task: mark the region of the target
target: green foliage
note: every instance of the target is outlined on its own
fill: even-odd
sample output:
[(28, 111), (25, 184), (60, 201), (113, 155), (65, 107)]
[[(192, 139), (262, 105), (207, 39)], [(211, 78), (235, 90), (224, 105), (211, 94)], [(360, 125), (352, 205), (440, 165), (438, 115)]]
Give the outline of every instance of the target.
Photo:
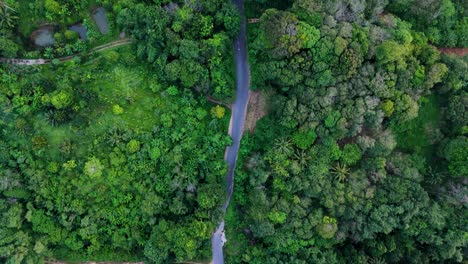
[(297, 147), (304, 150), (309, 148), (314, 142), (317, 136), (313, 130), (312, 130), (305, 133), (298, 132), (293, 135), (292, 140), (293, 142), (296, 146)]
[(213, 107), (212, 107), (210, 111), (212, 116), (215, 118), (216, 118), (220, 119), (224, 117), (225, 113), (225, 109), (222, 107), (218, 105), (217, 105)]
[(386, 99), (381, 105), (382, 110), (385, 114), (385, 116), (389, 117), (393, 114), (394, 110), (394, 105), (393, 101)]
[(15, 58), (20, 48), (16, 43), (9, 39), (4, 37), (0, 36), (0, 54), (2, 57), (11, 58)]
[[(247, 25), (249, 56), (253, 88), (267, 91), (271, 112), (257, 123), (255, 134), (244, 136), (235, 174), (235, 191), (226, 218), (228, 241), (225, 258), (230, 263), (435, 263), (462, 262), (466, 245), (466, 223), (463, 212), (466, 202), (464, 177), (467, 173), (466, 58), (442, 55), (434, 45), (466, 47), (466, 7), (459, 0), (395, 1), (317, 1), (299, 0), (277, 1), (254, 0), (245, 2), (247, 18), (260, 18), (260, 22)], [(0, 52), (3, 57), (38, 57), (42, 52), (31, 51), (30, 36), (44, 20), (56, 24), (56, 45), (43, 50), (43, 58), (53, 59), (52, 64), (35, 67), (0, 66), (0, 220), (0, 261), (7, 263), (39, 263), (52, 259), (75, 261), (125, 261), (134, 260), (157, 263), (211, 260), (210, 235), (219, 222), (225, 195), (224, 180), (227, 170), (222, 158), (228, 145), (226, 109), (206, 102), (207, 95), (228, 104), (232, 100), (235, 81), (232, 44), (241, 22), (236, 6), (229, 1), (63, 1), (0, 1)], [(59, 57), (85, 51), (90, 47), (115, 38), (121, 29), (133, 38), (133, 46), (84, 56), (69, 62), (60, 62)], [(105, 7), (112, 31), (103, 37), (88, 13), (97, 5)], [(77, 40), (77, 34), (65, 29), (80, 20), (88, 29), (88, 42)]]
[[(275, 2), (251, 1), (247, 9), (257, 7), (251, 17), (260, 17), (260, 23), (248, 25), (249, 52), (254, 88), (270, 92), (271, 112), (258, 125), (254, 134), (244, 139), (240, 162), (245, 165), (236, 170), (235, 194), (237, 233), (244, 233), (255, 244), (241, 243), (227, 252), (230, 263), (424, 263), (462, 261), (465, 242), (460, 241), (466, 225), (462, 214), (456, 213), (464, 208), (463, 195), (465, 188), (460, 176), (466, 174), (466, 134), (465, 93), (466, 59), (441, 55), (430, 38), (454, 43), (455, 37), (441, 33), (442, 24), (415, 24), (416, 19), (454, 14), (449, 0), (409, 1), (317, 1), (295, 0), (288, 9), (273, 9)], [(319, 30), (319, 40), (312, 45), (306, 45), (301, 41), (302, 31), (306, 28)], [(396, 17), (387, 12), (397, 6), (401, 7), (397, 14), (419, 14), (409, 19)], [(431, 27), (438, 30), (437, 34), (424, 34), (416, 30), (427, 31)], [(457, 3), (459, 10), (455, 17), (466, 11)], [(308, 130), (317, 134), (311, 138), (307, 137)], [(450, 23), (459, 18), (444, 20)]]
[(448, 168), (450, 173), (453, 177), (463, 177), (468, 175), (468, 139), (463, 136), (450, 140), (447, 142), (443, 149), (443, 154), (444, 158), (448, 160), (449, 164)]
[(320, 236), (326, 239), (332, 239), (338, 229), (337, 223), (336, 219), (328, 216), (324, 216), (321, 224), (317, 225), (316, 230)]
[(324, 121), (324, 123), (327, 128), (331, 128), (335, 127), (335, 126), (337, 122), (341, 116), (341, 115), (339, 111), (335, 111), (328, 115)]
[(430, 41), (438, 46), (461, 47), (466, 47), (468, 39), (466, 38), (464, 33), (468, 27), (466, 20), (466, 6), (463, 1), (447, 0), (406, 1), (399, 0), (397, 1), (390, 1), (386, 11), (393, 13), (410, 22), (414, 28), (425, 33), (430, 39)]
[(117, 115), (123, 114), (124, 113), (124, 109), (120, 106), (117, 104), (116, 104), (112, 106), (112, 112)]
[(424, 155), (429, 155), (433, 148), (435, 142), (440, 140), (440, 130), (438, 129), (440, 117), (440, 111), (436, 97), (430, 97), (424, 102), (418, 112), (417, 118), (402, 123), (398, 125), (394, 125), (392, 128), (396, 134), (396, 138), (398, 143), (398, 147), (407, 150), (415, 151)]
[(305, 48), (309, 49), (313, 47), (319, 39), (320, 37), (320, 31), (314, 27), (306, 23), (299, 22), (298, 27), (298, 38), (300, 38), (302, 42), (302, 47)]
[(268, 217), (273, 223), (278, 224), (282, 224), (286, 222), (287, 215), (285, 214), (287, 213), (277, 211), (273, 211), (268, 214)]
[(409, 49), (405, 46), (397, 43), (397, 42), (390, 40), (386, 41), (385, 41), (376, 48), (376, 57), (377, 61), (381, 64), (387, 64), (392, 62), (396, 62), (399, 64), (403, 64), (404, 62), (405, 57), (409, 53)]
[[(150, 244), (152, 226), (164, 220), (170, 220), (177, 215), (179, 227), (167, 230), (167, 247), (176, 249), (169, 252), (162, 262), (178, 259), (208, 259), (209, 237), (218, 218), (224, 189), (220, 182), (226, 171), (222, 158), (226, 146), (231, 143), (226, 139), (227, 124), (225, 119), (206, 119), (210, 109), (205, 99), (175, 84), (177, 93), (173, 95), (153, 88), (166, 86), (143, 64), (125, 65), (136, 62), (128, 49), (122, 49), (116, 63), (112, 64), (100, 57), (90, 60), (84, 58), (82, 64), (62, 63), (56, 66), (44, 66), (30, 71), (11, 73), (12, 78), (22, 78), (13, 94), (17, 115), (5, 129), (22, 133), (0, 133), (1, 151), (5, 142), (14, 154), (0, 155), (2, 182), (7, 176), (13, 184), (2, 185), (1, 194), (16, 199), (17, 204), (31, 208), (24, 218), (33, 219), (33, 225), (24, 225), (5, 234), (15, 241), (19, 238), (23, 244), (8, 242), (0, 245), (10, 248), (3, 256), (13, 259), (20, 250), (24, 259), (57, 258), (68, 260), (144, 260), (144, 247)], [(0, 87), (0, 107), (3, 112), (10, 104), (3, 100), (8, 92), (2, 80)], [(67, 123), (51, 122), (62, 115), (66, 117)], [(78, 223), (76, 218), (71, 215), (81, 215)], [(6, 211), (0, 205), (0, 213)], [(0, 222), (0, 234), (4, 230)], [(21, 239), (21, 233), (28, 238)], [(32, 259), (32, 263), (41, 263)]]
[(100, 160), (95, 157), (92, 157), (88, 159), (84, 166), (84, 173), (89, 176), (93, 178), (97, 178), (101, 176), (102, 175), (102, 171), (104, 168), (105, 167), (101, 164)]
[(361, 159), (362, 155), (360, 148), (355, 144), (346, 144), (343, 148), (341, 156), (341, 160), (344, 164), (349, 165), (353, 165), (359, 161)]
[(46, 11), (50, 13), (50, 15), (55, 16), (59, 15), (62, 11), (62, 8), (61, 8), (59, 3), (54, 0), (46, 0), (44, 6), (46, 10)]
[(156, 160), (161, 156), (161, 152), (159, 148), (157, 147), (153, 147), (150, 151), (150, 153), (149, 154), (152, 160)]
[(67, 107), (72, 103), (73, 97), (71, 93), (67, 91), (62, 90), (54, 92), (51, 96), (50, 99), (51, 104), (57, 109), (63, 109)]
[(62, 165), (63, 167), (66, 171), (70, 171), (77, 167), (77, 165), (75, 161), (76, 160), (71, 160), (67, 161)]
[(127, 145), (127, 149), (129, 153), (134, 153), (140, 150), (140, 147), (141, 143), (137, 140), (133, 139), (132, 141), (131, 139)]

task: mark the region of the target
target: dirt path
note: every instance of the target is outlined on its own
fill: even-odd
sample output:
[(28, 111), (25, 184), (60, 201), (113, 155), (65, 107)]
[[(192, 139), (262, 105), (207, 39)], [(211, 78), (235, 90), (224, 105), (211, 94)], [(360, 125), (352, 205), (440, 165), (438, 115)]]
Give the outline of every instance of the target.
[[(85, 53), (77, 54), (64, 57), (56, 59), (62, 62), (71, 60), (75, 57), (79, 55), (88, 55), (106, 50), (112, 48), (129, 44), (131, 43), (131, 39), (125, 38), (126, 39), (121, 39), (101, 45), (96, 47)], [(19, 65), (39, 65), (48, 64), (52, 63), (53, 59), (14, 59), (0, 58), (0, 63), (14, 64)]]
[(229, 109), (232, 109), (232, 105), (224, 103), (224, 102), (217, 100), (214, 98), (208, 95), (207, 94), (206, 99), (209, 101), (215, 103), (219, 105), (222, 105)]
[(464, 56), (468, 54), (468, 48), (439, 48), (439, 52), (440, 51), (445, 54), (455, 54), (460, 56)]

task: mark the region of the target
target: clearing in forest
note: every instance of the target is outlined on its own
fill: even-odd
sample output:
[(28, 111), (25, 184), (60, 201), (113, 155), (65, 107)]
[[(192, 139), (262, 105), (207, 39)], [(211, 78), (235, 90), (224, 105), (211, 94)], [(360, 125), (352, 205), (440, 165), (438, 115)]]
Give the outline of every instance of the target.
[(251, 134), (252, 133), (254, 132), (257, 121), (264, 117), (268, 112), (266, 96), (265, 92), (257, 91), (251, 91), (250, 96), (245, 124), (244, 128), (244, 132), (248, 130)]

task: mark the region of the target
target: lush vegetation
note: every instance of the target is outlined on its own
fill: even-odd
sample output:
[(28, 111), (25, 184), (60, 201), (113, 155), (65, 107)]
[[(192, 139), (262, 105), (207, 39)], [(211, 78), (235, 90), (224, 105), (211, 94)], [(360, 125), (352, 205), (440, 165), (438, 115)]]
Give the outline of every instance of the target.
[[(42, 263), (46, 260), (83, 261), (120, 261), (143, 260), (149, 263), (169, 263), (189, 261), (209, 261), (211, 257), (210, 235), (223, 217), (221, 207), (225, 198), (225, 147), (232, 143), (227, 133), (230, 114), (227, 108), (209, 102), (206, 97), (228, 104), (233, 100), (234, 75), (232, 42), (238, 31), (240, 18), (236, 7), (228, 0), (156, 0), (150, 1), (128, 0), (0, 0), (0, 56), (7, 58), (55, 58), (73, 55), (71, 60), (35, 66), (0, 65), (0, 263)], [(234, 196), (225, 216), (227, 230), (226, 263), (449, 263), (466, 261), (467, 240), (468, 112), (468, 57), (440, 54), (438, 47), (467, 47), (467, 13), (466, 0), (288, 0), (282, 1), (246, 0), (246, 16), (260, 21), (248, 25), (249, 56), (253, 89), (267, 91), (271, 112), (258, 122), (254, 134), (243, 137), (236, 173)], [(55, 45), (45, 48), (35, 46), (31, 37), (44, 25), (53, 26)], [(92, 12), (99, 7), (105, 8), (110, 32), (102, 36), (92, 18)], [(91, 48), (119, 39), (123, 31), (133, 44), (92, 53)], [(87, 41), (82, 40), (67, 27), (80, 22), (87, 27)]]
[[(257, 12), (261, 22), (249, 25), (249, 46), (253, 88), (276, 92), (270, 99), (272, 112), (258, 123), (255, 134), (244, 137), (236, 180), (234, 207), (227, 213), (228, 238), (227, 251), (229, 263), (441, 263), (464, 260), (467, 240), (466, 182), (468, 158), (467, 137), (467, 81), (468, 59), (441, 55), (432, 44), (465, 46), (466, 17), (456, 23), (451, 20), (464, 16), (453, 16), (443, 13), (434, 26), (443, 33), (438, 40), (428, 33), (436, 29), (420, 21), (425, 14), (401, 16), (388, 13), (398, 7), (405, 13), (404, 5), (456, 5), (458, 14), (466, 12), (461, 1), (315, 1), (297, 0), (289, 2), (289, 6), (271, 4), (266, 1), (251, 1), (247, 7), (249, 14)], [(432, 12), (414, 6), (413, 11)], [(464, 29), (452, 24), (465, 23)]]
[[(36, 58), (40, 57), (51, 58), (66, 56), (85, 52), (91, 48), (118, 38), (119, 31), (115, 17), (119, 10), (126, 6), (126, 1), (121, 1), (112, 6), (112, 2), (118, 1), (100, 1), (88, 0), (80, 1), (76, 0), (72, 1), (64, 0), (38, 0), (34, 1), (24, 0), (4, 0), (0, 6), (0, 22), (3, 26), (0, 29), (0, 54), (2, 57), (15, 58)], [(103, 5), (109, 12), (106, 13), (109, 24), (109, 32), (102, 36), (92, 18), (92, 11), (96, 8)], [(47, 28), (51, 29), (55, 42), (53, 46), (39, 49), (34, 45), (33, 40), (40, 28)], [(69, 27), (75, 24), (83, 24), (87, 29), (87, 41), (80, 39), (78, 33), (70, 30)]]
[[(2, 27), (2, 39), (19, 47), (8, 56), (45, 56), (52, 51), (52, 55), (61, 57), (61, 43), (42, 51), (36, 49), (27, 37), (33, 28), (46, 21), (62, 26), (89, 18), (91, 10), (102, 4), (108, 12), (112, 37), (123, 31), (133, 37), (134, 45), (91, 54), (82, 53), (66, 63), (53, 60), (51, 64), (35, 66), (0, 65), (0, 263), (42, 263), (43, 259), (120, 261), (145, 260), (151, 263), (171, 263), (175, 261), (207, 260), (211, 258), (210, 234), (220, 219), (221, 206), (225, 196), (223, 179), (227, 169), (223, 159), (224, 149), (231, 141), (227, 134), (229, 115), (223, 107), (207, 102), (206, 95), (229, 101), (233, 93), (231, 39), (238, 27), (239, 18), (234, 6), (223, 1), (205, 1), (202, 5), (186, 1), (154, 1), (150, 4), (143, 1), (2, 1), (2, 7), (16, 16), (8, 27)], [(96, 34), (96, 39), (92, 40), (92, 24), (88, 29), (88, 46), (113, 39)]]
[(423, 1), (405, 0), (397, 0), (395, 1), (388, 1), (390, 4), (386, 7), (386, 11), (394, 14), (410, 22), (414, 29), (425, 33), (428, 37), (430, 42), (438, 46), (455, 47), (468, 47), (468, 5), (466, 1), (462, 0), (427, 0)]

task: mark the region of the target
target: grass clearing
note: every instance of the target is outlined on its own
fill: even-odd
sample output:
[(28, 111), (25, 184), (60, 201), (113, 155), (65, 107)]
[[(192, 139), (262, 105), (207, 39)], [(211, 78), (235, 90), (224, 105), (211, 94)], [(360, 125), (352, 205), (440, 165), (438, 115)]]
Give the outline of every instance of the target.
[(418, 117), (414, 119), (397, 126), (393, 126), (392, 129), (396, 136), (398, 148), (409, 151), (415, 151), (427, 158), (431, 157), (440, 133), (438, 129), (441, 118), (439, 102), (435, 95), (421, 99), (421, 106), (418, 113)]

